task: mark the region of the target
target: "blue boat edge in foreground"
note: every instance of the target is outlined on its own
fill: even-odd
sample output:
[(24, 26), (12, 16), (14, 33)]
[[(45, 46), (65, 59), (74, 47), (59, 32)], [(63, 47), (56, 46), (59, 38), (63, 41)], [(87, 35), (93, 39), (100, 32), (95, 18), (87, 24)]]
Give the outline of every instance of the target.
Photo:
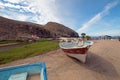
[[(0, 80), (5, 80), (7, 79), (3, 79), (3, 77), (2, 76), (5, 76), (6, 78), (6, 74), (4, 75), (4, 72), (7, 72), (15, 69), (18, 70), (21, 68), (32, 66), (39, 66), (41, 69), (40, 73), (40, 77), (41, 79), (39, 80), (48, 80), (46, 70), (46, 66), (44, 62), (37, 62), (39, 63), (26, 64), (14, 66), (10, 67), (4, 67), (6, 68), (2, 67), (4, 68), (0, 68)], [(14, 72), (11, 72), (11, 76), (12, 74)], [(21, 70), (21, 72), (22, 72), (22, 71)], [(9, 73), (10, 75), (10, 72)], [(2, 75), (1, 75), (1, 74), (2, 74)], [(1, 77), (2, 77), (2, 78), (1, 78)]]

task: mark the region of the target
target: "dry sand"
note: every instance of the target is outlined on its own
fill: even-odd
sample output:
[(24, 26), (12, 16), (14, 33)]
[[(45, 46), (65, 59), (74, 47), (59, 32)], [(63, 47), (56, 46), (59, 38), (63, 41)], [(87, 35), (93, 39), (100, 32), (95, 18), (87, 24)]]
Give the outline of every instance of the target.
[(65, 55), (65, 54), (61, 49), (55, 50), (57, 51), (52, 51), (48, 53), (44, 54), (34, 57), (20, 60), (14, 61), (13, 62), (2, 65), (0, 65), (0, 67), (12, 66), (17, 65), (29, 63), (40, 62), (42, 61), (46, 63), (47, 68), (47, 72), (48, 78), (50, 80), (120, 80), (120, 42), (116, 40), (100, 40), (96, 41), (93, 42), (95, 42), (93, 46), (91, 47), (87, 53), (88, 53), (87, 60), (85, 64), (83, 64), (75, 59), (69, 57)]
[(28, 74), (28, 79), (26, 80), (42, 80), (40, 78), (40, 74), (30, 74), (29, 76)]

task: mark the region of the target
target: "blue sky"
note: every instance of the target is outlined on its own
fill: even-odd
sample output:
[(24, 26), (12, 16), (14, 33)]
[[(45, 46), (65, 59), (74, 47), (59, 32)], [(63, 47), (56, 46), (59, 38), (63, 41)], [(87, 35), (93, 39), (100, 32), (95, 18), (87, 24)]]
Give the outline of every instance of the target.
[(120, 1), (118, 0), (0, 0), (0, 16), (6, 17), (12, 19), (23, 21), (34, 22), (34, 23), (43, 24), (43, 25), (50, 21), (55, 22), (61, 23), (68, 27), (72, 28), (74, 30), (80, 34), (84, 32), (85, 33), (92, 36), (101, 35), (112, 35), (110, 36), (116, 35), (120, 35)]

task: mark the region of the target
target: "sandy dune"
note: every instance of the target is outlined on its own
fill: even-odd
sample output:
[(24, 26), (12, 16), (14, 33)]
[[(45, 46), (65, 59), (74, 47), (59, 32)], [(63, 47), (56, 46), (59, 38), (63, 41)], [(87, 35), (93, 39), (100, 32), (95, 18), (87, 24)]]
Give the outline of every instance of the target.
[(55, 50), (57, 51), (52, 51), (48, 53), (44, 54), (34, 57), (20, 60), (11, 62), (12, 63), (3, 64), (5, 65), (0, 65), (0, 67), (3, 67), (17, 65), (29, 63), (39, 62), (44, 61), (46, 63), (47, 69), (48, 79), (51, 80), (120, 80), (120, 42), (116, 40), (97, 40), (99, 41), (94, 41), (95, 43), (89, 50), (88, 52), (87, 61), (85, 64), (83, 64), (75, 59), (69, 57), (65, 55), (65, 54), (61, 49)]

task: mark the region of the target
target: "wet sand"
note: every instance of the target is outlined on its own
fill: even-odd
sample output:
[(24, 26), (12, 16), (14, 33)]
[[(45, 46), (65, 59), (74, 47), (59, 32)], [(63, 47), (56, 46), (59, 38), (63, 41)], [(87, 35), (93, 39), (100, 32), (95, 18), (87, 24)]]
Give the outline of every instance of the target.
[(69, 57), (60, 49), (44, 54), (30, 58), (14, 61), (13, 62), (2, 65), (0, 65), (0, 67), (5, 67), (17, 65), (29, 63), (41, 62), (42, 61), (46, 63), (47, 69), (48, 80), (120, 80), (120, 42), (116, 40), (100, 40), (96, 41), (93, 42), (95, 42), (93, 46), (91, 47), (87, 53), (87, 60), (85, 64), (82, 63), (75, 59)]

